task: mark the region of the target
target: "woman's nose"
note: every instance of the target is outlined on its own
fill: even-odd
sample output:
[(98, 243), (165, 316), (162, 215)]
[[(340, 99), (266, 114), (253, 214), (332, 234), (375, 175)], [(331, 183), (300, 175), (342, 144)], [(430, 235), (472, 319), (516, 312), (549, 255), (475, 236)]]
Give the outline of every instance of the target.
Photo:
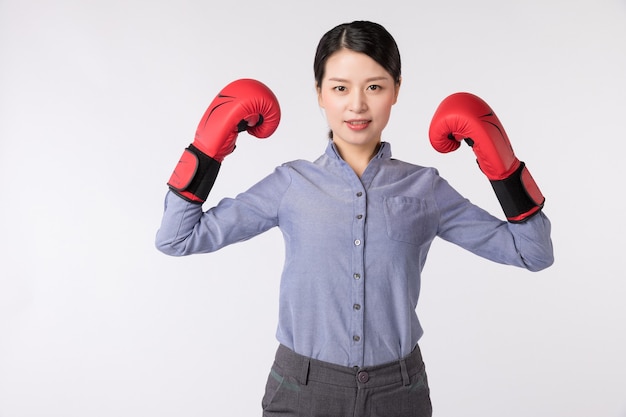
[(367, 108), (366, 99), (364, 93), (361, 91), (354, 91), (350, 98), (350, 110), (356, 113), (364, 112)]

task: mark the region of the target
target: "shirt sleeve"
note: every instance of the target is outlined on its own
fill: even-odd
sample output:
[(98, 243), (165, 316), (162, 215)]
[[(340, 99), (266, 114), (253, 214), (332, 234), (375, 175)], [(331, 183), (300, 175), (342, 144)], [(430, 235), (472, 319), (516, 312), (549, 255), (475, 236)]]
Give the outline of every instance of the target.
[(463, 197), (443, 179), (437, 175), (434, 184), (434, 194), (439, 209), (440, 219), (438, 234), (443, 239), (460, 246), (482, 257), (499, 263), (521, 267), (534, 272), (544, 269), (552, 265), (554, 261), (553, 249), (551, 237), (551, 222), (543, 211), (534, 215), (522, 223), (511, 223), (497, 218)]
[(215, 206), (204, 212), (201, 205), (188, 202), (169, 190), (165, 196), (164, 211), (160, 227), (157, 232), (155, 243), (158, 250), (171, 256), (183, 256), (192, 254), (213, 252), (230, 244), (246, 240), (266, 231), (278, 224), (278, 211), (282, 198), (290, 183), (288, 168), (281, 166), (268, 176), (235, 198), (224, 198)]

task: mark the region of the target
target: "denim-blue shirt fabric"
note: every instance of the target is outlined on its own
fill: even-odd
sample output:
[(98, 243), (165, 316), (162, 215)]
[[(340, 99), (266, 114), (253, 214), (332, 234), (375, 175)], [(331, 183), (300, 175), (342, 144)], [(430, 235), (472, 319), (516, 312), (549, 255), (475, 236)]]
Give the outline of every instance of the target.
[(456, 191), (432, 168), (423, 167), (393, 159), (389, 143), (384, 142), (360, 178), (339, 155), (331, 140), (326, 152), (314, 162), (296, 160), (277, 167), (274, 172), (238, 196), (221, 200), (218, 205), (204, 212), (201, 205), (187, 202), (172, 192), (167, 192), (162, 223), (156, 237), (157, 248), (166, 254), (178, 256), (215, 251), (227, 245), (249, 239), (274, 227), (279, 227), (285, 241), (285, 259), (280, 286), (277, 338), (280, 343), (305, 356), (346, 366), (370, 366), (398, 360), (412, 351), (423, 333), (416, 311), (420, 290), (421, 275), (431, 243), (437, 236), (492, 261), (538, 271), (554, 263), (549, 219), (541, 211), (523, 223), (514, 224), (499, 219), (473, 204)]

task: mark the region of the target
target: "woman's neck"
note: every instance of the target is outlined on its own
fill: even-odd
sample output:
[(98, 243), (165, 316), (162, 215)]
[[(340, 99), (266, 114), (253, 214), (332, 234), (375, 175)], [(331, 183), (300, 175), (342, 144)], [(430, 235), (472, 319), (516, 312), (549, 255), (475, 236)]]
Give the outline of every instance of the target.
[(334, 141), (335, 146), (343, 160), (352, 168), (359, 178), (360, 178), (371, 160), (377, 153), (380, 147), (380, 142), (375, 143), (371, 146), (354, 145), (346, 143), (340, 143)]

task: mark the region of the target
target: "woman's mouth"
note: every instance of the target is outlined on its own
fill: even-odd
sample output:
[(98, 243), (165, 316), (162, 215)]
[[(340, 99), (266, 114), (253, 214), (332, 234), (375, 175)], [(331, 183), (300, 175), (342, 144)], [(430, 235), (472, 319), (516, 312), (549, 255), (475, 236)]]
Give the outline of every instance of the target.
[(362, 130), (368, 127), (370, 120), (347, 120), (346, 123), (348, 127), (352, 130), (359, 131), (357, 130)]

